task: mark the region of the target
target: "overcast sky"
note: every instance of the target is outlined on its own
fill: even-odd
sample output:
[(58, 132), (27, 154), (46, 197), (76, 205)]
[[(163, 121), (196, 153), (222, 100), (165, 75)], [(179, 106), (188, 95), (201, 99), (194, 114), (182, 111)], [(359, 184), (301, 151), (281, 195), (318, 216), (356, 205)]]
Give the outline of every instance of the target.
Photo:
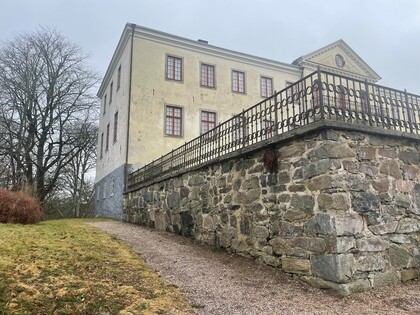
[(108, 0), (0, 0), (0, 41), (11, 40), (18, 33), (34, 30), (38, 25), (54, 27), (65, 36), (91, 54), (90, 65), (100, 73), (104, 75), (125, 24), (129, 22), (195, 40), (200, 39), (208, 40), (210, 44), (283, 62), (290, 63), (297, 58), (340, 39), (342, 39), (382, 77), (380, 84), (399, 89), (406, 89), (410, 92), (420, 95), (420, 0), (353, 0), (349, 1), (331, 0), (316, 1), (302, 0)]

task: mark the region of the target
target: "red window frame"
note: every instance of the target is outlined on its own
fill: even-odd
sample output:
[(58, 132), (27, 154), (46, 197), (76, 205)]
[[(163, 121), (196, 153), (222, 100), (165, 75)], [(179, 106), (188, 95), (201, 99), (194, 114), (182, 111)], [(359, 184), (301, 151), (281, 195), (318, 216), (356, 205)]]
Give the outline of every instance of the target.
[(182, 58), (171, 56), (167, 56), (166, 75), (167, 80), (182, 81), (183, 74), (182, 63)]
[(165, 135), (170, 136), (178, 137), (182, 137), (183, 128), (182, 127), (182, 121), (183, 117), (182, 112), (182, 107), (167, 105), (165, 109)]
[(118, 118), (118, 110), (114, 115), (114, 129), (113, 142), (115, 143), (117, 140)]
[(273, 95), (273, 82), (272, 78), (262, 76), (260, 81), (261, 89), (261, 96), (264, 97), (269, 97)]
[(201, 64), (201, 86), (211, 88), (215, 88), (215, 66), (210, 65), (206, 64)]
[(201, 115), (200, 134), (203, 134), (216, 127), (216, 119), (217, 117), (216, 112), (208, 111), (201, 111)]
[(346, 110), (346, 94), (344, 93), (345, 89), (345, 87), (340, 85), (338, 91), (336, 91), (336, 96), (337, 102), (336, 100), (337, 106), (337, 108), (342, 108), (340, 109)]
[(245, 73), (240, 71), (232, 70), (232, 90), (235, 92), (245, 94)]

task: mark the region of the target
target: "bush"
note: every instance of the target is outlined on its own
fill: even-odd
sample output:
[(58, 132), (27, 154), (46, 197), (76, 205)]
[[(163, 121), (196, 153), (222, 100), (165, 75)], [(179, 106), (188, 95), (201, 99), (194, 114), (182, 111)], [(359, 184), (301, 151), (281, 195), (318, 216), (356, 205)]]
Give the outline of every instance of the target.
[(32, 224), (37, 223), (42, 220), (44, 216), (42, 210), (40, 203), (34, 198), (22, 192), (15, 192), (4, 189), (0, 189), (0, 223), (9, 223)]

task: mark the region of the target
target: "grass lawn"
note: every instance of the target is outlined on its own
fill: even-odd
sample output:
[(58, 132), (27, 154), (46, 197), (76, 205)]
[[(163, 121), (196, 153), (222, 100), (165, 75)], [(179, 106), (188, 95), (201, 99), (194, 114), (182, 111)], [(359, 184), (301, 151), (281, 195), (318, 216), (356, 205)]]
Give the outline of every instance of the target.
[(87, 224), (88, 220), (58, 220), (41, 222), (35, 225), (18, 225), (0, 224), (0, 314), (169, 314), (188, 314), (190, 307), (178, 289), (165, 282), (135, 253), (126, 245), (105, 233)]

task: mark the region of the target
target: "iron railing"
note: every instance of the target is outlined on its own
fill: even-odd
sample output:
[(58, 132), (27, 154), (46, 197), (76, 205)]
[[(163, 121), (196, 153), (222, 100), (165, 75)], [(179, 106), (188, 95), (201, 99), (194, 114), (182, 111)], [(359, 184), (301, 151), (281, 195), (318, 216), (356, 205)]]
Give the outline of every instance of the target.
[(154, 179), (168, 174), (175, 175), (243, 148), (262, 142), (272, 141), (275, 136), (315, 122), (321, 120), (335, 120), (355, 124), (363, 124), (369, 126), (420, 135), (420, 96), (394, 89), (323, 71), (316, 71), (230, 119), (211, 130), (128, 175), (128, 191), (150, 184)]

